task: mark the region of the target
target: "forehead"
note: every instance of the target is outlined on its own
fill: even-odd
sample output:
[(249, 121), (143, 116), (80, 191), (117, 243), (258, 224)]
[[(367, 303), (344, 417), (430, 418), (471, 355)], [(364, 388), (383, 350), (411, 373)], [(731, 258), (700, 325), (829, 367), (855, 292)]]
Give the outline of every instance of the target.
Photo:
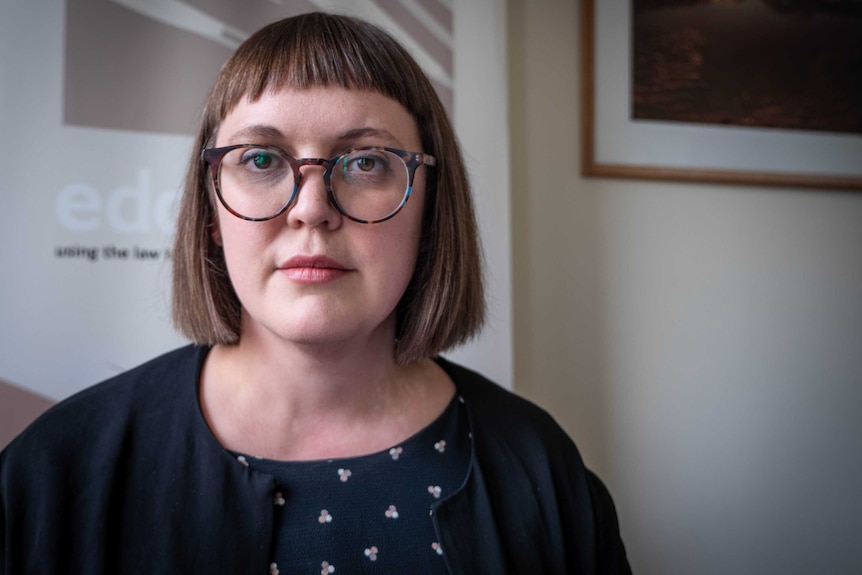
[(257, 136), (286, 139), (297, 144), (341, 138), (348, 134), (375, 134), (390, 141), (381, 143), (419, 152), (420, 140), (415, 119), (400, 103), (375, 91), (349, 89), (338, 87), (315, 87), (311, 88), (285, 88), (265, 91), (256, 101), (244, 97), (225, 117), (218, 129), (217, 144), (224, 145), (249, 142), (248, 137)]

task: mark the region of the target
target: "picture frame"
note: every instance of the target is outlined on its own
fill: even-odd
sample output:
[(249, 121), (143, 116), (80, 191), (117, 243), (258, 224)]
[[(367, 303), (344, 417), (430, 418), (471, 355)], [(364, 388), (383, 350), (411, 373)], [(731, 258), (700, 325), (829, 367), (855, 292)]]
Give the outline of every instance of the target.
[(581, 0), (582, 98), (582, 172), (583, 176), (817, 189), (862, 191), (862, 134), (767, 128), (632, 119), (632, 0)]

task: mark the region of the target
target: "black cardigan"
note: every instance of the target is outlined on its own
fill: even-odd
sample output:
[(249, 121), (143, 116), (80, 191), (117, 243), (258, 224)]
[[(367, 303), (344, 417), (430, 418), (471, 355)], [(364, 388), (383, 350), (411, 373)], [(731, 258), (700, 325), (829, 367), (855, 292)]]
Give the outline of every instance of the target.
[[(0, 574), (31, 573), (195, 573), (267, 574), (272, 533), (274, 478), (243, 466), (218, 443), (201, 414), (197, 394), (200, 370), (208, 348), (186, 346), (80, 393), (49, 410), (0, 454)], [(599, 479), (585, 468), (574, 444), (547, 413), (469, 370), (439, 358), (466, 403), (471, 422), (473, 450), (470, 472), (462, 488), (433, 507), (434, 523), (447, 565), (452, 574), (555, 573), (613, 574), (630, 573), (611, 498)]]

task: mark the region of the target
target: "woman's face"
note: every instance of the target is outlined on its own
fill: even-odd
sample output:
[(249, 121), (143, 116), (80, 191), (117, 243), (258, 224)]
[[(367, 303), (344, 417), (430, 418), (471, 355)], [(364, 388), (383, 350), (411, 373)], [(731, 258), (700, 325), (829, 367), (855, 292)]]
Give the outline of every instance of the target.
[[(360, 224), (343, 217), (328, 201), (322, 166), (302, 167), (303, 179), (294, 203), (286, 213), (266, 222), (249, 222), (233, 216), (218, 202), (217, 240), (223, 245), (229, 276), (243, 308), (241, 340), (250, 337), (276, 338), (304, 345), (328, 345), (348, 342), (361, 343), (368, 338), (391, 342), (395, 331), (395, 309), (413, 273), (419, 246), (427, 167), (418, 168), (410, 200), (394, 218), (375, 224)], [(277, 146), (295, 158), (329, 158), (358, 146), (385, 146), (411, 151), (422, 151), (416, 123), (408, 111), (397, 102), (378, 93), (337, 88), (316, 88), (299, 90), (288, 89), (266, 92), (256, 101), (242, 100), (220, 124), (216, 147), (249, 143)]]

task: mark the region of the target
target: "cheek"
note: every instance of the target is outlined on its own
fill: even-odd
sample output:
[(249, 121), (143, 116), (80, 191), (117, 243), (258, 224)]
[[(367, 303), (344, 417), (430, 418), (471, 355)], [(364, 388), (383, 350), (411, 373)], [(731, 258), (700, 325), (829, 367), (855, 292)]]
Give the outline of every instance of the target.
[(369, 272), (373, 270), (375, 289), (388, 300), (401, 298), (413, 274), (418, 254), (420, 239), (420, 223), (415, 214), (410, 211), (404, 210), (392, 219), (382, 223), (369, 225), (355, 224), (356, 235), (353, 235), (347, 243), (352, 246), (354, 254), (362, 258), (362, 264)]
[(241, 219), (226, 211), (220, 204), (216, 217), (216, 225), (225, 247), (241, 247), (247, 244), (253, 244), (263, 242), (277, 233), (279, 224), (284, 224), (279, 218), (263, 222), (252, 222)]
[(229, 214), (219, 213), (220, 222), (216, 229), (220, 240), (229, 274), (233, 283), (239, 278), (244, 270), (249, 270), (261, 262), (268, 246), (271, 242), (272, 228), (268, 222), (247, 222), (240, 220)]
[(384, 257), (393, 263), (390, 273), (393, 281), (398, 283), (402, 291), (406, 289), (408, 283), (413, 276), (418, 256), (421, 238), (421, 223), (417, 219), (403, 229), (399, 230), (398, 234), (391, 237), (386, 247), (387, 253)]

